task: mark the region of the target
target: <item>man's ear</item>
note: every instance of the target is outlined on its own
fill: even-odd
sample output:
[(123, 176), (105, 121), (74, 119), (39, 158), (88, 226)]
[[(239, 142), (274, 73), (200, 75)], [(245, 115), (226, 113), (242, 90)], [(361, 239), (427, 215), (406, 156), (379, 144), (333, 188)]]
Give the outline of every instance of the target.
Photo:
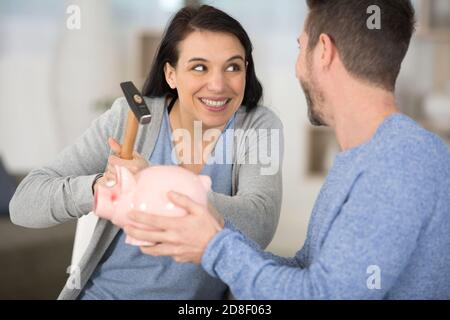
[(321, 65), (322, 67), (326, 69), (330, 67), (336, 54), (336, 48), (333, 41), (332, 40), (327, 34), (321, 34), (319, 38), (320, 57)]
[(167, 82), (171, 89), (176, 89), (177, 85), (176, 84), (176, 75), (175, 68), (174, 68), (167, 62), (164, 67), (164, 70), (166, 82)]

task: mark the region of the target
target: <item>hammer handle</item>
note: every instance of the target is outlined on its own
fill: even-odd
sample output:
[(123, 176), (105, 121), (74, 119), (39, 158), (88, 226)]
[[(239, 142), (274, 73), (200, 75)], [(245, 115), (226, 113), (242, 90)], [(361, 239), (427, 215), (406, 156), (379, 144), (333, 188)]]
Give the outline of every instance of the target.
[(125, 131), (125, 135), (121, 151), (120, 157), (123, 159), (128, 160), (132, 160), (133, 156), (134, 146), (138, 129), (139, 124), (134, 114), (130, 109), (128, 112), (127, 123)]

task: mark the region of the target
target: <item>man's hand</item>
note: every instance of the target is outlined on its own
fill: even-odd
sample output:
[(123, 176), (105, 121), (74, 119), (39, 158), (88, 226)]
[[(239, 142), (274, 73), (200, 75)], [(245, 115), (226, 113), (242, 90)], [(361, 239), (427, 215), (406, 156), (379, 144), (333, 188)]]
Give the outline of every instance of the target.
[(180, 262), (187, 262), (200, 264), (205, 250), (209, 242), (219, 231), (223, 229), (224, 220), (210, 205), (210, 209), (195, 202), (188, 197), (171, 191), (168, 195), (170, 200), (177, 206), (185, 209), (189, 213), (183, 217), (167, 217), (159, 216), (137, 211), (133, 211), (128, 214), (130, 219), (135, 222), (146, 226), (154, 231), (138, 229), (130, 225), (125, 227), (125, 233), (136, 239), (156, 243), (156, 245), (148, 247), (141, 247), (141, 251), (145, 254), (156, 256), (172, 256), (175, 261)]

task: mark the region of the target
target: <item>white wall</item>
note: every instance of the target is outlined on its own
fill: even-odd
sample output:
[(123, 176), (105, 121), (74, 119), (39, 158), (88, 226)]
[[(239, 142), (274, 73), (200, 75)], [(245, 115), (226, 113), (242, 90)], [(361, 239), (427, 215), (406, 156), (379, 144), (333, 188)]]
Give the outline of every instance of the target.
[[(53, 25), (43, 21), (39, 21), (32, 24), (24, 17), (12, 17), (8, 19), (4, 17), (0, 20), (1, 37), (0, 56), (0, 155), (4, 158), (6, 166), (14, 171), (27, 171), (34, 166), (43, 164), (48, 161), (48, 157), (55, 155), (57, 143), (56, 120), (53, 116), (49, 92), (51, 91), (50, 80), (50, 73), (52, 57), (49, 53), (55, 33)], [(39, 25), (37, 31), (35, 25)]]
[[(12, 0), (1, 0), (0, 5), (0, 155), (11, 172), (20, 174), (48, 164), (63, 147), (73, 142), (102, 111), (95, 107), (103, 98), (112, 100), (122, 94), (119, 85), (121, 81), (129, 80), (134, 74), (135, 50), (134, 31), (144, 28), (163, 28), (172, 12), (160, 8), (157, 1), (134, 0), (132, 4), (118, 0), (72, 0), (64, 1), (42, 0), (30, 0), (19, 2)], [(68, 30), (65, 25), (69, 15), (65, 12), (69, 4), (79, 5), (81, 12), (81, 30)]]

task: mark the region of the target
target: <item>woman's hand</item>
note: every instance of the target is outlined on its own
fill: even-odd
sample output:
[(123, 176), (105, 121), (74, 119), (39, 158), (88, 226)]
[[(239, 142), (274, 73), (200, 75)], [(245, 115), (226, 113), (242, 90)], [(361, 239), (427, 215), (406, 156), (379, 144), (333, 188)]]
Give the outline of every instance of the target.
[(205, 250), (208, 244), (215, 235), (223, 229), (224, 221), (222, 217), (210, 206), (208, 208), (195, 202), (188, 197), (177, 193), (172, 192), (168, 194), (170, 201), (177, 206), (185, 209), (189, 213), (183, 217), (167, 217), (159, 216), (137, 211), (133, 211), (128, 214), (129, 218), (136, 223), (144, 225), (151, 230), (138, 229), (128, 224), (125, 228), (125, 233), (136, 239), (156, 243), (156, 245), (147, 247), (140, 247), (141, 251), (145, 254), (156, 256), (172, 256), (175, 261), (180, 262), (186, 262), (200, 264)]
[(96, 180), (93, 186), (94, 194), (95, 194), (99, 185), (102, 185), (108, 187), (113, 187), (116, 182), (116, 173), (115, 166), (117, 165), (125, 167), (132, 173), (135, 174), (144, 169), (150, 166), (150, 163), (136, 152), (133, 152), (133, 160), (126, 160), (122, 159), (117, 156), (121, 153), (121, 145), (114, 139), (110, 137), (108, 140), (108, 143), (111, 149), (115, 153), (108, 158), (108, 163), (105, 172), (102, 177)]
[(108, 143), (111, 149), (115, 153), (108, 158), (108, 163), (104, 174), (104, 178), (108, 181), (116, 181), (116, 171), (115, 166), (118, 165), (127, 168), (133, 175), (144, 169), (150, 166), (150, 163), (144, 158), (136, 152), (133, 152), (133, 160), (125, 160), (117, 156), (120, 155), (122, 146), (114, 139), (110, 137), (108, 140)]
[(98, 178), (95, 182), (92, 188), (93, 190), (93, 192), (94, 196), (97, 192), (99, 186), (108, 187), (112, 187), (115, 183), (115, 181), (108, 181), (105, 176), (101, 176), (103, 177)]

